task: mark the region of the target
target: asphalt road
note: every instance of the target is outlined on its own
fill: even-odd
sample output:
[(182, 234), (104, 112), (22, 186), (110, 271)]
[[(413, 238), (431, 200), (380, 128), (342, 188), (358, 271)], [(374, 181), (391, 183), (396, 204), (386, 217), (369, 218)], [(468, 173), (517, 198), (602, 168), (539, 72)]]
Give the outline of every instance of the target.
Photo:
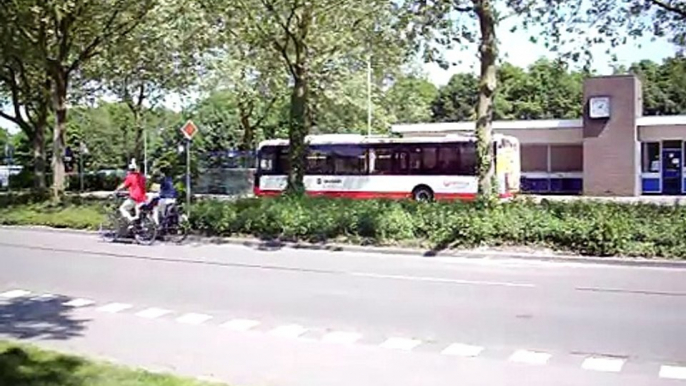
[(207, 375), (239, 385), (554, 385), (637, 385), (686, 384), (686, 269), (631, 267), (509, 260), (438, 258), (281, 249), (262, 250), (226, 245), (156, 245), (152, 247), (101, 243), (95, 236), (56, 232), (0, 229), (0, 336), (31, 340), (56, 348), (105, 357), (125, 363), (178, 372), (192, 376)]

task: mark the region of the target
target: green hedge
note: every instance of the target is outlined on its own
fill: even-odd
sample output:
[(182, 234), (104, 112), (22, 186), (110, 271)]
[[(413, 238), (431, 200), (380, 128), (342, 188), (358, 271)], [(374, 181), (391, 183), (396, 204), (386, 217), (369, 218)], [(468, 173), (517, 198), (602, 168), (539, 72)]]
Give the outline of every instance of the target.
[(212, 201), (200, 202), (193, 207), (192, 228), (205, 234), (226, 236), (237, 234), (252, 235), (269, 239), (319, 241), (340, 240), (383, 245), (401, 244), (436, 249), (464, 247), (518, 245), (543, 246), (586, 254), (603, 256), (618, 255), (641, 256), (686, 257), (686, 208), (643, 204), (634, 205), (593, 202), (544, 202), (540, 204), (522, 200), (486, 207), (473, 203), (439, 203), (425, 204), (401, 201), (362, 201), (280, 197), (271, 199), (244, 199), (229, 203)]
[[(522, 199), (492, 206), (454, 202), (424, 204), (405, 201), (368, 200), (357, 201), (340, 199), (280, 197), (243, 199), (232, 201), (200, 201), (194, 204), (191, 213), (191, 225), (195, 231), (205, 235), (218, 236), (240, 235), (288, 241), (304, 240), (313, 242), (338, 241), (366, 244), (415, 246), (438, 250), (448, 248), (515, 245), (541, 246), (599, 256), (622, 255), (632, 256), (686, 258), (686, 207), (642, 204), (618, 204), (584, 201), (535, 203)], [(102, 218), (103, 202), (71, 198), (57, 204), (42, 201), (43, 197), (0, 195), (0, 224), (24, 225), (29, 224), (95, 229)]]
[(47, 194), (0, 194), (0, 225), (39, 225), (60, 228), (89, 229), (97, 229), (103, 218), (104, 206), (101, 200), (75, 197), (65, 197), (61, 202), (53, 202), (47, 199)]

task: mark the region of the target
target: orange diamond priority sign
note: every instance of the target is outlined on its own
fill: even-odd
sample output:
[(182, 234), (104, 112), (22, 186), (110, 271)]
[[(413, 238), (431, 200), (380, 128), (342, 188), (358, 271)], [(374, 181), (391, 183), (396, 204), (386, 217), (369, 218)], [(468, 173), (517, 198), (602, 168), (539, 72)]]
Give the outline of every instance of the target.
[(197, 126), (190, 120), (188, 120), (180, 129), (182, 133), (188, 140), (192, 140), (192, 138), (197, 134), (198, 130)]

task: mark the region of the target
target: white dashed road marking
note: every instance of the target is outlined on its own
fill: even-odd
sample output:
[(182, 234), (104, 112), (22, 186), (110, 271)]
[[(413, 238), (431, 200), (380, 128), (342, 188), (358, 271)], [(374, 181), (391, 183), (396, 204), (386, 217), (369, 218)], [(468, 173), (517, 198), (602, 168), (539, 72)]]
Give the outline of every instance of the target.
[(520, 363), (535, 365), (545, 365), (548, 361), (550, 359), (551, 355), (547, 353), (530, 351), (524, 350), (518, 350), (508, 359), (513, 362)]
[(467, 357), (475, 357), (479, 355), (483, 351), (483, 347), (461, 344), (456, 343), (449, 346), (440, 353), (444, 355)]
[(52, 300), (57, 298), (57, 295), (51, 294), (43, 294), (38, 296), (37, 296), (34, 298), (35, 300), (46, 301)]
[(600, 371), (605, 372), (620, 372), (624, 364), (625, 360), (620, 358), (596, 357), (591, 357), (584, 360), (581, 367), (586, 370)]
[(176, 319), (177, 322), (185, 324), (190, 324), (194, 325), (201, 324), (213, 318), (209, 315), (194, 313), (187, 313)]
[(244, 319), (234, 319), (222, 324), (222, 327), (235, 331), (247, 331), (261, 324), (259, 321)]
[(276, 336), (286, 338), (296, 338), (301, 335), (305, 333), (307, 329), (299, 325), (285, 325), (276, 328), (270, 331), (270, 334)]
[(20, 290), (11, 290), (3, 293), (0, 293), (0, 297), (4, 298), (11, 299), (22, 297), (24, 297), (30, 295), (31, 293), (30, 291)]
[(359, 340), (362, 336), (361, 334), (353, 332), (335, 331), (336, 332), (331, 332), (325, 335), (321, 340), (326, 343), (347, 344), (352, 344)]
[(389, 338), (379, 346), (388, 349), (400, 350), (405, 351), (409, 351), (420, 345), (421, 341), (419, 340), (403, 338)]
[(382, 279), (404, 280), (411, 281), (433, 282), (440, 283), (460, 284), (469, 285), (498, 286), (509, 287), (532, 288), (537, 287), (533, 284), (527, 283), (497, 282), (487, 281), (478, 281), (446, 278), (417, 276), (395, 275), (380, 274), (361, 272), (351, 272), (350, 275), (353, 276)]
[(659, 374), (660, 378), (668, 379), (681, 380), (686, 380), (686, 367), (682, 366), (661, 366)]
[(94, 304), (95, 302), (89, 299), (78, 298), (70, 300), (62, 304), (65, 306), (78, 308), (79, 307), (85, 307)]
[(171, 311), (169, 310), (157, 308), (149, 308), (144, 310), (137, 313), (136, 316), (137, 316), (149, 319), (154, 319), (165, 315), (171, 313)]
[(106, 305), (99, 308), (98, 307), (98, 311), (106, 312), (111, 313), (116, 313), (132, 308), (133, 306), (129, 304), (121, 303), (111, 303)]

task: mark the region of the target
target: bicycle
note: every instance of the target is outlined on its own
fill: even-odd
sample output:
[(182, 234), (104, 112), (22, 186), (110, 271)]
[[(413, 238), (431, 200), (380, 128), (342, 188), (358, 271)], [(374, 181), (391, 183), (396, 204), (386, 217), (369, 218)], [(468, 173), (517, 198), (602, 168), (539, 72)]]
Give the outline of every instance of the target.
[(128, 196), (123, 193), (118, 193), (111, 196), (113, 198), (110, 204), (106, 206), (108, 214), (105, 220), (100, 224), (99, 231), (100, 237), (107, 242), (114, 242), (120, 239), (127, 238), (133, 238), (137, 244), (144, 245), (151, 245), (156, 240), (157, 232), (157, 227), (152, 217), (152, 210), (153, 206), (149, 203), (144, 204), (141, 208), (139, 218), (134, 221), (131, 227), (128, 221), (121, 216), (119, 209), (122, 199)]
[[(178, 204), (174, 203), (166, 206), (165, 210), (158, 226), (158, 235), (164, 240), (173, 242), (180, 245), (187, 237), (190, 225), (189, 224), (188, 218), (183, 212), (183, 207)], [(152, 201), (153, 207), (158, 204), (159, 197)]]

